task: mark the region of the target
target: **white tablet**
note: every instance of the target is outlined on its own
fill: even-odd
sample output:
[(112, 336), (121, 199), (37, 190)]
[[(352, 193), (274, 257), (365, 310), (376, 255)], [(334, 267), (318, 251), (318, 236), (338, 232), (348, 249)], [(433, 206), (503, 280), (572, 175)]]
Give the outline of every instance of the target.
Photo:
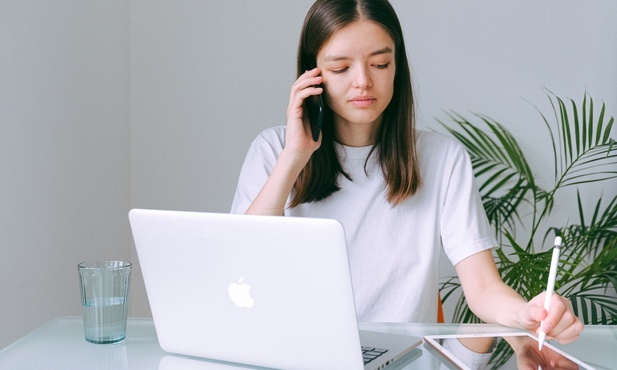
[(520, 332), (516, 333), (465, 334), (443, 335), (431, 335), (423, 337), (430, 349), (439, 354), (440, 359), (446, 359), (444, 363), (453, 369), (471, 370), (484, 369), (518, 370), (523, 369), (535, 370), (544, 369), (596, 369), (545, 342), (541, 351), (538, 348), (538, 339), (529, 333)]

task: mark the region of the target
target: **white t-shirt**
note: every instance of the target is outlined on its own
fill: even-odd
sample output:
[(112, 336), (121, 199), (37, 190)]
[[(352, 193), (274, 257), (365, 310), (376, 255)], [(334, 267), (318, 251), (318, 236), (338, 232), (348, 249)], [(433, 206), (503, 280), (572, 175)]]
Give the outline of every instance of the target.
[[(387, 202), (385, 181), (374, 150), (365, 169), (365, 160), (372, 147), (349, 147), (337, 144), (337, 151), (344, 170), (353, 182), (340, 175), (339, 184), (341, 189), (322, 201), (306, 203), (285, 211), (286, 216), (330, 218), (340, 221), (345, 230), (358, 318), (360, 322), (436, 322), (439, 269), (439, 256), (442, 245), (451, 262), (455, 265), (464, 258), (497, 245), (480, 199), (468, 154), (459, 142), (440, 134), (417, 130), (417, 149), (423, 185), (415, 195), (395, 207)], [(242, 168), (231, 212), (244, 214), (268, 178), (284, 146), (285, 126), (265, 129), (252, 143)]]

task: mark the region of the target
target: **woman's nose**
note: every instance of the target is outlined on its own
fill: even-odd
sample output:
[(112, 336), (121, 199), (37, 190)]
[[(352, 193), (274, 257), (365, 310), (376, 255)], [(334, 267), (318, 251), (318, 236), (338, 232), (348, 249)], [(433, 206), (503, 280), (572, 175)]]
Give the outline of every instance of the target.
[(359, 88), (367, 88), (372, 86), (372, 81), (369, 73), (366, 67), (360, 67), (358, 69), (354, 79), (354, 87)]

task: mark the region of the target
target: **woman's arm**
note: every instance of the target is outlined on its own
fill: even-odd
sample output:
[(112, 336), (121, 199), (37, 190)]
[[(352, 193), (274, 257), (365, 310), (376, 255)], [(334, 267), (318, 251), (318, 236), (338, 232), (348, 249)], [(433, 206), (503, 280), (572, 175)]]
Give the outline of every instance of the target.
[(287, 122), (284, 148), (278, 159), (270, 176), (257, 196), (247, 210), (245, 214), (270, 215), (283, 215), (287, 199), (299, 174), (306, 164), (314, 151), (318, 149), (321, 143), (321, 137), (318, 142), (313, 141), (309, 121), (304, 117), (303, 102), (308, 96), (323, 93), (323, 88), (314, 86), (322, 84), (322, 78), (319, 74), (319, 70), (316, 68), (301, 75), (292, 86), (287, 114)]
[(272, 173), (255, 199), (247, 209), (246, 214), (259, 215), (283, 215), (287, 199), (292, 189), (296, 179), (302, 169), (306, 164), (308, 160), (302, 156), (291, 153), (284, 150), (279, 157), (276, 163)]
[(455, 266), (468, 304), (472, 311), (481, 319), (486, 322), (524, 329), (537, 333), (541, 322), (544, 320), (543, 327), (548, 337), (556, 339), (560, 342), (565, 343), (576, 340), (584, 327), (573, 311), (568, 301), (564, 298), (557, 295), (553, 295), (550, 311), (547, 313), (543, 306), (544, 292), (537, 296), (528, 302), (503, 282), (495, 265), (491, 250), (486, 250), (466, 258)]

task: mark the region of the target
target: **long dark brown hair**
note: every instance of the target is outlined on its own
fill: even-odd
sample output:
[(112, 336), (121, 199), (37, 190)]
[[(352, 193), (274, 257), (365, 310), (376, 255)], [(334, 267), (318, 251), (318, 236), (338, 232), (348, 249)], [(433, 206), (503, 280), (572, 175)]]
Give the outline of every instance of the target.
[[(422, 186), (415, 147), (415, 114), (410, 72), (400, 23), (393, 8), (387, 0), (317, 0), (307, 14), (301, 33), (298, 51), (297, 70), (298, 76), (316, 66), (317, 55), (321, 48), (337, 30), (359, 20), (371, 21), (383, 27), (393, 39), (395, 46), (395, 67), (394, 90), (392, 100), (383, 113), (382, 120), (377, 132), (375, 146), (371, 152), (378, 150), (379, 160), (387, 186), (387, 199), (394, 206), (411, 197)], [(344, 171), (337, 156), (335, 144), (334, 120), (332, 111), (326, 106), (322, 128), (322, 142), (320, 148), (315, 151), (294, 184), (295, 193), (289, 207), (324, 199), (340, 189), (338, 182), (340, 176), (349, 177)]]

